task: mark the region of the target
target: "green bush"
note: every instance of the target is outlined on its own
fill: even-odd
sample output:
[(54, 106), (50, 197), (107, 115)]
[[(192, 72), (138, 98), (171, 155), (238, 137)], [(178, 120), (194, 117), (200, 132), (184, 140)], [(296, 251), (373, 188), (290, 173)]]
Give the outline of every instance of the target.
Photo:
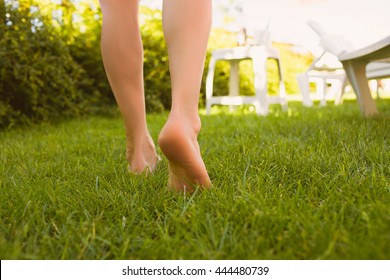
[(144, 80), (145, 92), (146, 108), (148, 112), (159, 112), (170, 108), (171, 104), (171, 91), (168, 56), (162, 28), (161, 15), (161, 11), (149, 9), (143, 6), (141, 9), (142, 20), (141, 29), (144, 51)]
[(70, 54), (68, 48), (40, 15), (31, 13), (30, 9), (21, 7), (17, 9), (8, 8), (9, 20), (7, 25), (1, 25), (0, 52), (0, 93), (1, 97), (0, 110), (0, 127), (35, 121), (46, 120), (65, 115), (78, 115), (88, 112), (88, 104), (98, 97), (93, 94), (84, 92), (82, 89), (90, 85), (92, 81), (88, 77), (85, 72), (74, 60)]
[(90, 5), (87, 5), (82, 11), (80, 15), (82, 19), (82, 24), (70, 27), (65, 25), (59, 26), (62, 30), (63, 38), (67, 41), (71, 55), (78, 65), (82, 67), (88, 77), (92, 82), (81, 89), (88, 93), (100, 97), (95, 103), (95, 106), (103, 107), (115, 104), (115, 100), (106, 76), (103, 65), (100, 47), (100, 37), (102, 23), (100, 10), (97, 5), (96, 9), (92, 9)]
[[(74, 59), (84, 70), (92, 82), (88, 87), (83, 88), (84, 91), (100, 95), (100, 99), (97, 101), (100, 106), (111, 105), (115, 104), (115, 100), (109, 84), (104, 70), (100, 48), (101, 18), (101, 12), (98, 5), (93, 9), (88, 5), (80, 9), (74, 9), (82, 19), (81, 23), (70, 26), (63, 23), (59, 26), (60, 32), (68, 43), (70, 53)], [(153, 10), (142, 6), (140, 14), (142, 18), (141, 31), (143, 40), (144, 54), (144, 80), (146, 107), (147, 112), (160, 112), (170, 107), (171, 102), (169, 69), (167, 52), (162, 29), (161, 16), (161, 11), (157, 10)]]

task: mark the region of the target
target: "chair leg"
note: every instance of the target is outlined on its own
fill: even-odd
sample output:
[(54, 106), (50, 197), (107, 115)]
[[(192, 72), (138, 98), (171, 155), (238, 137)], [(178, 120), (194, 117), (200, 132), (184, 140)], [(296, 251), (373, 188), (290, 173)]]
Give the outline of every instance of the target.
[(302, 102), (304, 106), (311, 107), (313, 106), (313, 102), (310, 97), (310, 92), (309, 81), (307, 75), (307, 73), (302, 73), (297, 75), (297, 79), (299, 88), (301, 92), (302, 98)]
[(254, 103), (256, 110), (257, 114), (265, 116), (268, 114), (268, 109), (267, 86), (267, 81), (266, 62), (266, 58), (264, 54), (259, 54), (253, 57), (254, 77), (255, 94), (257, 98), (257, 102)]
[[(239, 61), (237, 60), (231, 60), (230, 63), (230, 68), (229, 87), (229, 96), (238, 96), (239, 94), (240, 86), (239, 67)], [(229, 107), (231, 111), (235, 109), (238, 106), (232, 105), (229, 106)]]
[(211, 100), (210, 100), (213, 94), (213, 86), (215, 70), (216, 61), (212, 56), (209, 63), (209, 66), (206, 81), (206, 114), (210, 114), (211, 108)]
[(319, 90), (321, 91), (319, 91), (321, 98), (320, 102), (320, 106), (326, 106), (327, 104), (326, 98), (327, 88), (327, 83), (325, 78), (323, 78), (318, 84)]
[(379, 100), (381, 99), (380, 92), (382, 88), (382, 83), (381, 79), (376, 79), (376, 89), (377, 99)]
[(343, 78), (340, 78), (340, 84), (341, 84), (340, 88), (337, 93), (336, 91), (335, 101), (335, 105), (339, 105), (342, 104), (343, 100), (343, 96), (345, 92), (345, 90), (347, 83), (347, 79), (345, 75)]
[(287, 111), (288, 110), (288, 106), (286, 96), (286, 92), (284, 80), (283, 78), (281, 64), (279, 59), (276, 59), (277, 67), (278, 67), (279, 83), (279, 98), (281, 106), (283, 111)]
[(380, 114), (377, 109), (376, 105), (371, 95), (366, 75), (366, 67), (367, 63), (359, 61), (344, 61), (342, 63), (348, 78), (357, 96), (361, 111), (364, 116), (372, 116)]

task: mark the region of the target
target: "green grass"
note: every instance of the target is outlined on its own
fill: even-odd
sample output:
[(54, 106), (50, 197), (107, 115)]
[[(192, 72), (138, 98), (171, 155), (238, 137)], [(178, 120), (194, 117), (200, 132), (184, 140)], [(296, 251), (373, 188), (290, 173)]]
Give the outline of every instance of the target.
[[(124, 136), (121, 119), (94, 117), (53, 124), (44, 124), (0, 133), (0, 259), (390, 259), (390, 253), (390, 100), (380, 100), (378, 104), (382, 116), (372, 119), (363, 119), (355, 102), (335, 106), (304, 108), (297, 104), (291, 104), (289, 112), (280, 112), (276, 106), (268, 117), (259, 117), (242, 109), (230, 115), (222, 112), (202, 117), (203, 128), (199, 140), (214, 186), (211, 191), (194, 194), (188, 197), (171, 193), (166, 189), (167, 165), (165, 159), (152, 177), (137, 177), (127, 173), (124, 152)], [(152, 135), (155, 140), (168, 115), (148, 115), (148, 121)]]

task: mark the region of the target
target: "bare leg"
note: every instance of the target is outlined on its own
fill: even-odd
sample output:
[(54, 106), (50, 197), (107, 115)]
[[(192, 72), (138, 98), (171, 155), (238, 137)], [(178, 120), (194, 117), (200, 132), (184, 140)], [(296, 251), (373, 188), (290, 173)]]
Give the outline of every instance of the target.
[(140, 32), (138, 22), (138, 0), (100, 0), (103, 16), (102, 39), (101, 43), (102, 53), (105, 68), (109, 81), (125, 123), (127, 143), (126, 155), (129, 165), (129, 170), (135, 173), (140, 173), (146, 170), (152, 171), (155, 167), (158, 158), (155, 151), (155, 147), (147, 128), (146, 120), (143, 79), (143, 50)]
[(160, 148), (169, 161), (169, 186), (172, 190), (192, 192), (194, 186), (198, 185), (204, 188), (209, 188), (211, 183), (201, 156), (197, 139), (201, 126), (198, 110), (199, 95), (207, 44), (211, 23), (211, 0), (165, 0), (163, 7), (163, 27), (168, 49), (172, 87), (172, 108), (167, 122), (160, 134), (159, 139)]

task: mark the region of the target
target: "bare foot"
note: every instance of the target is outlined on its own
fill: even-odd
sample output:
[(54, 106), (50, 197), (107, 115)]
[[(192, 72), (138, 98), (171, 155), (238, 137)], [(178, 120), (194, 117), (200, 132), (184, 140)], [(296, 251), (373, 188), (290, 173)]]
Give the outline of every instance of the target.
[(160, 148), (169, 161), (169, 177), (168, 186), (171, 190), (179, 192), (181, 191), (190, 192), (194, 191), (195, 187), (198, 186), (205, 189), (209, 189), (211, 184), (205, 165), (201, 156), (199, 146), (197, 140), (197, 136), (200, 130), (200, 121), (198, 117), (195, 121), (190, 121), (173, 117), (170, 117), (161, 132), (158, 140)]
[(150, 136), (146, 136), (142, 141), (138, 141), (142, 144), (134, 145), (128, 141), (127, 146), (126, 152), (126, 156), (128, 163), (128, 167), (130, 172), (135, 174), (148, 173), (152, 173), (155, 169), (160, 158), (156, 153), (155, 146)]

